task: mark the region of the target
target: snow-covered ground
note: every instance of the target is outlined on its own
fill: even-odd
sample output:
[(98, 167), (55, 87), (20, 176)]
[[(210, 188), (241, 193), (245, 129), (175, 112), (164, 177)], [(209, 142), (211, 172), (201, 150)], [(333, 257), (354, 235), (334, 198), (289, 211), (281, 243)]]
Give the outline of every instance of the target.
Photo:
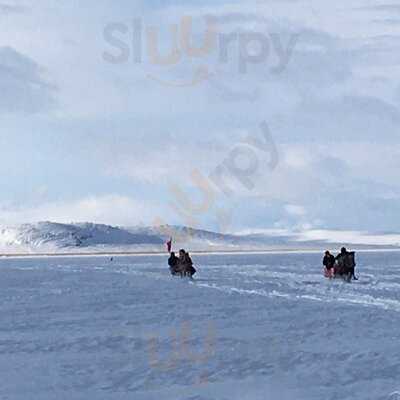
[(324, 280), (321, 274), (319, 254), (220, 255), (194, 257), (199, 272), (194, 282), (169, 276), (165, 257), (114, 257), (113, 261), (106, 257), (11, 259), (0, 259), (0, 289), (1, 313), (0, 336), (0, 400), (48, 399), (89, 400), (105, 399), (160, 400), (308, 399), (395, 399), (400, 388), (400, 253), (359, 253), (358, 258), (360, 281), (351, 284)]

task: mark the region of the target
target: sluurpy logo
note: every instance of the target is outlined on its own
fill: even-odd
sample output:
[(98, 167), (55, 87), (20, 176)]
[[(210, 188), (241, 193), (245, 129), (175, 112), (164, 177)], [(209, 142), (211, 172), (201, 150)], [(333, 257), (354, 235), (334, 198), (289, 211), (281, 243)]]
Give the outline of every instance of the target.
[[(237, 189), (241, 189), (250, 192), (256, 188), (257, 177), (261, 171), (274, 171), (279, 163), (279, 154), (277, 146), (266, 121), (262, 121), (259, 126), (260, 134), (250, 134), (241, 141), (236, 143), (226, 155), (221, 162), (216, 165), (207, 176), (196, 168), (191, 171), (190, 178), (192, 186), (197, 190), (201, 197), (196, 196), (195, 200), (177, 184), (173, 183), (169, 184), (169, 192), (171, 196), (171, 201), (170, 205), (173, 211), (181, 218), (184, 225), (194, 227), (200, 226), (201, 219), (207, 216), (213, 216), (220, 232), (228, 232), (232, 221), (232, 210), (218, 207), (217, 201), (220, 194), (231, 199)], [(179, 241), (190, 239), (191, 230), (183, 232), (178, 238), (173, 228), (168, 226), (162, 218), (157, 218), (153, 221), (153, 225), (163, 227), (164, 233), (167, 237), (174, 236)]]
[[(280, 74), (288, 67), (300, 35), (286, 27), (280, 31), (278, 26), (269, 26), (266, 20), (256, 15), (230, 14), (228, 15), (210, 15), (197, 17), (183, 16), (174, 22), (150, 23), (141, 18), (135, 18), (129, 24), (124, 22), (113, 22), (106, 25), (103, 34), (106, 45), (103, 54), (103, 60), (114, 65), (130, 63), (133, 67), (142, 68), (144, 75), (153, 81), (166, 86), (181, 87), (191, 87), (207, 81), (214, 90), (230, 101), (254, 101), (258, 96), (258, 92), (261, 87), (259, 78), (254, 79), (253, 73), (259, 66), (261, 73)], [(213, 221), (220, 232), (228, 232), (232, 226), (233, 208), (224, 206), (224, 199), (231, 199), (236, 190), (249, 192), (254, 190), (261, 172), (272, 171), (277, 167), (279, 160), (278, 150), (267, 123), (263, 121), (260, 125), (261, 134), (248, 136), (237, 142), (223, 158), (210, 172), (205, 174), (197, 168), (193, 168), (188, 171), (190, 184), (186, 190), (180, 184), (172, 182), (167, 185), (170, 196), (169, 207), (184, 225), (195, 228), (200, 226), (203, 219), (208, 218)], [(180, 242), (191, 238), (192, 230), (176, 233), (163, 218), (157, 217), (152, 224), (156, 226), (162, 226), (167, 237), (173, 236)], [(238, 92), (236, 81), (241, 88)]]
[[(152, 334), (148, 339), (148, 356), (149, 366), (155, 369), (159, 369), (164, 372), (182, 369), (188, 363), (200, 369), (199, 375), (197, 377), (195, 384), (202, 385), (207, 383), (208, 376), (204, 369), (207, 365), (207, 362), (214, 356), (215, 350), (216, 333), (214, 324), (211, 321), (206, 328), (203, 342), (204, 346), (201, 352), (195, 352), (192, 347), (196, 343), (198, 338), (194, 335), (191, 322), (185, 320), (181, 325), (179, 331), (173, 330), (169, 339), (162, 339), (161, 335), (157, 337)], [(170, 349), (170, 353), (162, 356), (160, 349), (163, 341), (169, 344)]]
[[(193, 69), (192, 74), (179, 81), (162, 78), (153, 72), (146, 72), (147, 77), (161, 84), (171, 86), (184, 87), (197, 85), (217, 75), (217, 65), (229, 64), (233, 62), (238, 74), (246, 74), (252, 65), (267, 64), (270, 73), (277, 74), (283, 72), (289, 63), (299, 36), (298, 32), (289, 34), (285, 40), (279, 33), (239, 28), (229, 31), (222, 31), (223, 17), (204, 16), (205, 26), (202, 43), (198, 46), (193, 43), (199, 35), (194, 30), (194, 22), (192, 16), (182, 16), (179, 22), (168, 26), (170, 48), (166, 51), (161, 49), (169, 46), (162, 42), (164, 38), (161, 34), (162, 27), (147, 26), (141, 18), (136, 18), (129, 24), (122, 22), (113, 22), (106, 25), (103, 31), (103, 37), (109, 47), (103, 53), (103, 60), (112, 64), (121, 64), (131, 62), (135, 64), (145, 64), (151, 67), (174, 67), (186, 62)], [(193, 60), (199, 61), (194, 64)]]

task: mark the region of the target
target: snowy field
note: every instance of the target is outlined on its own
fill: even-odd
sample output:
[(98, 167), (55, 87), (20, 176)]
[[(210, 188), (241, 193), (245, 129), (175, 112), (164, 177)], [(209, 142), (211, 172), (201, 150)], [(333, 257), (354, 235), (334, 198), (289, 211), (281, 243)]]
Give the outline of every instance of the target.
[(115, 257), (113, 261), (106, 257), (13, 259), (0, 259), (1, 311), (0, 340), (0, 400), (96, 399), (173, 400), (318, 399), (399, 399), (400, 384), (400, 253), (359, 253), (357, 258), (360, 281), (351, 284), (325, 280), (321, 274), (321, 256), (316, 254), (222, 255), (192, 257), (199, 271), (194, 282), (169, 276), (165, 257)]

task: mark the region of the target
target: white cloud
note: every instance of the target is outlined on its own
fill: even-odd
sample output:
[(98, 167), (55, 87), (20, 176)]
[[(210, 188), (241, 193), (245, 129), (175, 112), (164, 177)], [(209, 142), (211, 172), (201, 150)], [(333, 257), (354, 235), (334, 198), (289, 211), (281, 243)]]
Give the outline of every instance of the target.
[[(263, 158), (253, 178), (254, 190), (246, 190), (235, 177), (227, 182), (235, 192), (231, 199), (221, 194), (219, 198), (222, 207), (235, 203), (234, 208), (244, 223), (261, 224), (258, 214), (268, 213), (268, 224), (282, 221), (283, 226), (313, 224), (317, 220), (331, 228), (364, 229), (366, 225), (392, 228), (400, 194), (397, 175), (400, 151), (396, 143), (400, 118), (398, 81), (399, 77), (397, 27), (370, 22), (388, 12), (377, 1), (351, 0), (343, 4), (303, 0), (294, 1), (197, 3), (174, 1), (152, 3), (147, 1), (113, 3), (89, 1), (87, 9), (72, 2), (33, 3), (27, 0), (16, 2), (9, 0), (3, 8), (2, 33), (0, 47), (0, 85), (3, 89), (0, 111), (17, 114), (3, 120), (1, 166), (3, 174), (2, 204), (21, 204), (21, 209), (3, 209), (3, 220), (92, 220), (105, 222), (148, 221), (159, 212), (158, 199), (169, 202), (168, 181), (177, 181), (186, 191), (195, 190), (189, 173), (197, 168), (205, 177), (222, 162), (243, 132), (255, 133), (261, 120), (268, 122), (279, 151), (279, 165), (272, 172)], [(156, 26), (163, 32), (161, 45), (164, 50), (170, 45), (169, 24), (178, 23), (184, 14), (196, 17), (193, 44), (201, 43), (206, 13), (219, 17), (223, 31), (251, 30), (280, 33), (285, 44), (289, 32), (300, 33), (299, 41), (287, 68), (280, 74), (270, 73), (271, 62), (249, 65), (247, 74), (238, 74), (237, 43), (227, 64), (216, 62), (217, 51), (209, 58), (186, 58), (170, 68), (150, 66), (147, 57), (140, 66), (132, 61), (119, 65), (108, 65), (101, 57), (107, 46), (103, 37), (103, 28), (110, 22), (130, 22), (140, 16), (144, 24)], [(214, 72), (213, 80), (197, 86), (182, 88), (161, 85), (145, 77), (154, 70), (164, 81), (190, 78), (195, 68), (205, 64)], [(33, 190), (25, 186), (51, 188), (43, 195), (47, 203), (32, 208)], [(65, 195), (80, 199), (72, 203), (48, 202), (51, 195), (61, 199)], [(103, 193), (106, 186), (110, 195), (91, 198), (88, 193)], [(276, 203), (275, 210), (266, 210), (259, 204)], [(259, 200), (257, 208), (252, 209), (251, 197)], [(135, 201), (125, 194), (134, 192)], [(52, 110), (56, 96), (58, 108)], [(131, 30), (125, 37), (131, 41)], [(21, 3), (25, 12), (16, 8)]]
[(97, 196), (91, 196), (71, 202), (60, 202), (46, 203), (35, 207), (25, 208), (4, 208), (0, 209), (0, 220), (3, 225), (17, 224), (27, 222), (38, 222), (45, 219), (54, 222), (66, 223), (77, 222), (92, 222), (127, 226), (132, 225), (151, 224), (157, 215), (164, 216), (162, 205), (150, 204), (149, 202), (139, 201), (125, 196), (115, 195)]
[(304, 207), (299, 205), (289, 204), (285, 206), (285, 208), (286, 212), (290, 215), (298, 217), (302, 217), (306, 215), (306, 211)]
[(55, 104), (54, 96), (56, 92), (55, 86), (49, 83), (44, 79), (41, 67), (32, 59), (20, 53), (11, 47), (0, 47), (0, 86), (1, 90), (0, 103), (0, 112), (19, 113), (33, 113), (46, 111)]
[(398, 246), (400, 243), (400, 234), (369, 234), (368, 232), (356, 231), (323, 230), (310, 230), (299, 233), (297, 241), (309, 241), (307, 240), (325, 241), (329, 243), (357, 244), (372, 245), (391, 246), (393, 245)]

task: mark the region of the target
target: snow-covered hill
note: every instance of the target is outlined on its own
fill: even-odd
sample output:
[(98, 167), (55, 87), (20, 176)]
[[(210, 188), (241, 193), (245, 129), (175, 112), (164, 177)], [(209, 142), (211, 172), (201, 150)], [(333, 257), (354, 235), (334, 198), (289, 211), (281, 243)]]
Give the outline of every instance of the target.
[(107, 225), (90, 223), (77, 223), (65, 224), (50, 222), (40, 222), (33, 224), (23, 224), (19, 226), (0, 228), (0, 252), (7, 253), (79, 252), (118, 251), (165, 251), (164, 242), (172, 236), (174, 251), (182, 247), (192, 250), (265, 250), (314, 249), (337, 248), (343, 245), (360, 248), (394, 247), (398, 248), (400, 236), (395, 234), (387, 235), (371, 235), (356, 233), (341, 233), (342, 241), (337, 233), (326, 231), (299, 232), (293, 233), (275, 230), (237, 234), (224, 234), (181, 226), (166, 225), (155, 227), (115, 227)]
[(64, 249), (102, 247), (113, 247), (140, 246), (144, 245), (153, 246), (163, 246), (163, 241), (158, 235), (142, 233), (134, 233), (122, 228), (99, 224), (87, 223), (65, 224), (50, 222), (40, 222), (36, 224), (25, 224), (15, 227), (0, 229), (0, 244), (2, 248), (19, 250), (19, 249), (51, 251), (51, 250)]
[(0, 249), (5, 252), (30, 252), (81, 251), (127, 251), (144, 250), (163, 251), (165, 242), (169, 238), (173, 236), (174, 248), (189, 246), (192, 250), (225, 249), (242, 247), (251, 248), (266, 244), (264, 240), (255, 240), (251, 237), (225, 234), (179, 226), (139, 227), (124, 228), (100, 224), (86, 223), (77, 223), (65, 224), (50, 222), (40, 222), (33, 224), (24, 224), (12, 227), (4, 227), (0, 229)]

